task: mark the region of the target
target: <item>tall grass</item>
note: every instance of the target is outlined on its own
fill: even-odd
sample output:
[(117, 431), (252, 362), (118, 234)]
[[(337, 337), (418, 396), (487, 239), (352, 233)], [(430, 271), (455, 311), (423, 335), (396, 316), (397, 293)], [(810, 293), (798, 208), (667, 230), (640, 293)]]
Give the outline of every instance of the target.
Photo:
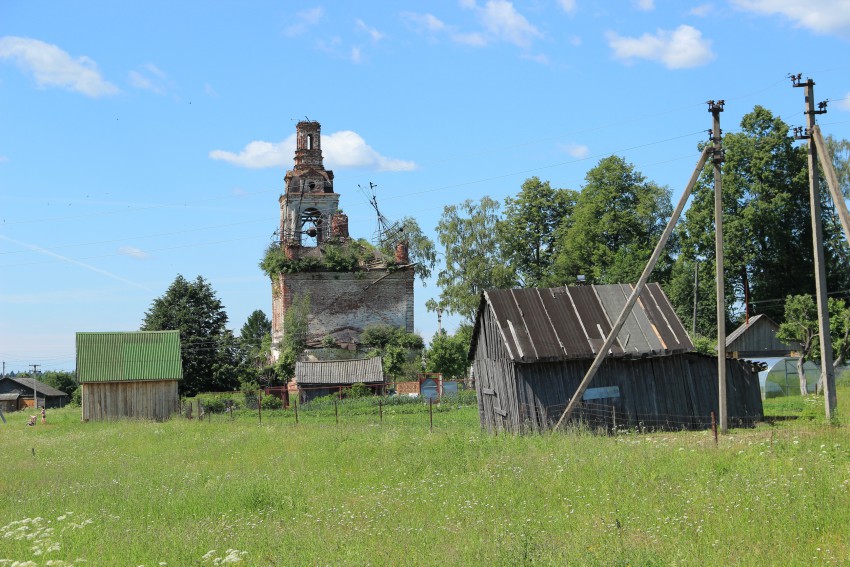
[[(850, 441), (846, 428), (807, 420), (733, 431), (715, 444), (710, 432), (598, 436), (579, 429), (556, 435), (492, 436), (479, 430), (476, 407), (445, 408), (435, 413), (432, 433), (424, 405), (414, 413), (385, 413), (383, 425), (374, 415), (346, 414), (337, 426), (333, 414), (304, 414), (296, 426), (290, 412), (264, 412), (261, 425), (253, 412), (212, 416), (210, 421), (79, 423), (79, 410), (49, 411), (47, 426), (25, 427), (25, 416), (12, 414), (9, 424), (0, 427), (0, 564), (62, 565), (85, 559), (88, 565), (210, 565), (237, 562), (247, 565), (437, 565), (699, 565), (713, 563), (737, 565), (841, 564), (850, 561)], [(843, 388), (838, 399), (847, 401), (850, 390)]]

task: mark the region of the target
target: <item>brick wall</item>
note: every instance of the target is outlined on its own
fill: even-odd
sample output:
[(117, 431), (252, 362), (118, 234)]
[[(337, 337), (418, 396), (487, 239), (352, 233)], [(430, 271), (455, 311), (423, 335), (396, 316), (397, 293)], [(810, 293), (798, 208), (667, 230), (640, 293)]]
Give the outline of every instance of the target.
[(292, 303), (294, 297), (305, 294), (310, 295), (310, 315), (308, 319), (308, 345), (317, 347), (325, 336), (332, 335), (340, 344), (353, 343), (366, 326), (385, 324), (403, 328), (410, 332), (414, 330), (414, 306), (413, 302), (414, 276), (412, 268), (392, 272), (383, 270), (349, 273), (325, 272), (308, 272), (292, 274), (279, 274), (277, 281), (273, 283), (273, 340), (278, 343), (286, 330), (282, 329), (285, 311)]

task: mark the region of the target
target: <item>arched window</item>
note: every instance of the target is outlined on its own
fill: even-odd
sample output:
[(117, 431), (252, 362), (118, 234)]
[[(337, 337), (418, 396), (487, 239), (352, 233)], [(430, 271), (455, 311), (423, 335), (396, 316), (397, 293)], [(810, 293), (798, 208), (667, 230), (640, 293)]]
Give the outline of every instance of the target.
[(312, 150), (313, 148), (313, 138), (312, 134), (308, 134), (307, 137), (307, 148), (308, 150)]

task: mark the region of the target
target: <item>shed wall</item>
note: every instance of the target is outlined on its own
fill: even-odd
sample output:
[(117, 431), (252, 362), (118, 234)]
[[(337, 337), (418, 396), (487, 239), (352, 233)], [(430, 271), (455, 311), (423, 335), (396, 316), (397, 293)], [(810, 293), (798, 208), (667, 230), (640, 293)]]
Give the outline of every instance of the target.
[(179, 411), (178, 381), (174, 380), (159, 381), (113, 382), (82, 383), (82, 421), (95, 420), (113, 420), (123, 418), (132, 418), (165, 421), (174, 413)]

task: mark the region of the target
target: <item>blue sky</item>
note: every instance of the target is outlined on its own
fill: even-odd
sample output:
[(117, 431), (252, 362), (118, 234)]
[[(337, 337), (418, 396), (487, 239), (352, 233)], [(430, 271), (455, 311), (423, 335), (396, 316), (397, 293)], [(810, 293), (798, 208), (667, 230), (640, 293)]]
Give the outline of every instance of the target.
[[(323, 150), (353, 236), (372, 238), (376, 217), (357, 187), (375, 183), (382, 212), (392, 220), (411, 215), (432, 235), (444, 206), (487, 195), (500, 200), (516, 193), (525, 178), (536, 175), (558, 187), (580, 189), (586, 172), (606, 155), (621, 155), (649, 178), (681, 195), (712, 121), (704, 101), (724, 98), (723, 131), (736, 132), (741, 117), (759, 103), (795, 126), (804, 124), (802, 89), (793, 89), (786, 75), (796, 71), (814, 79), (817, 100), (830, 99), (829, 113), (818, 118), (826, 134), (850, 139), (850, 1), (734, 0), (712, 2), (648, 0), (472, 0), (429, 2), (127, 2), (7, 0), (0, 4), (0, 358), (9, 369), (74, 369), (75, 331), (137, 330), (147, 309), (178, 275), (206, 277), (222, 300), (236, 333), (254, 309), (271, 312), (270, 285), (256, 265), (279, 222), (278, 200), (286, 170), (292, 167), (295, 123), (305, 117), (322, 123)], [(438, 290), (432, 282), (416, 288), (416, 329), (428, 340), (436, 330), (436, 317), (423, 306)]]

